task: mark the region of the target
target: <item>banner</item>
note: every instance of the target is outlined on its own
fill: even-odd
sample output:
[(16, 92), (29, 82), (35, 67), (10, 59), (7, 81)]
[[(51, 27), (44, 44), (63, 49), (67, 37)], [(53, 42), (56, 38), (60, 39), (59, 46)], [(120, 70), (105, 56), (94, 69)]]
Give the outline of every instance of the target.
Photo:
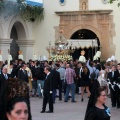
[(25, 0), (28, 5), (35, 6), (41, 6), (42, 8), (43, 4), (43, 0)]

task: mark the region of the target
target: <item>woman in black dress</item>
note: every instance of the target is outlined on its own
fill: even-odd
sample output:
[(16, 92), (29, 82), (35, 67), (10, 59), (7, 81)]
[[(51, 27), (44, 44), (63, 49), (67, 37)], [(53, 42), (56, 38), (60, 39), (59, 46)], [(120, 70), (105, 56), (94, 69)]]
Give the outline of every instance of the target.
[(85, 100), (84, 99), (83, 97), (84, 93), (85, 88), (88, 94), (88, 98), (90, 96), (89, 85), (90, 81), (89, 80), (89, 74), (90, 74), (88, 69), (87, 66), (83, 66), (81, 73), (81, 79), (80, 83), (81, 91), (81, 101)]
[[(94, 96), (91, 97), (89, 102), (88, 103), (89, 108), (88, 106), (86, 113), (85, 120), (110, 120), (110, 115), (111, 117), (110, 112), (109, 108), (105, 105), (106, 98), (108, 97), (106, 97), (105, 88), (103, 87), (99, 87), (95, 94), (94, 95), (96, 96), (92, 97)], [(90, 102), (91, 100), (93, 103), (93, 105), (91, 107), (89, 106)]]

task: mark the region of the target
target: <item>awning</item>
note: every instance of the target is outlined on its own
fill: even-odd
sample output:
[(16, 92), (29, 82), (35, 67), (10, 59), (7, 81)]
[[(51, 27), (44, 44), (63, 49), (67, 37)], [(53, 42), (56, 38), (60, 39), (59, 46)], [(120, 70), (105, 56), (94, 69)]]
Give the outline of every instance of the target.
[(41, 6), (42, 8), (43, 4), (43, 0), (25, 0), (28, 5), (35, 6)]
[(98, 47), (98, 44), (96, 39), (76, 39), (78, 40), (72, 39), (71, 39), (67, 40), (68, 45), (67, 46), (67, 47), (71, 47), (72, 45), (72, 49), (77, 48), (87, 48), (94, 47)]

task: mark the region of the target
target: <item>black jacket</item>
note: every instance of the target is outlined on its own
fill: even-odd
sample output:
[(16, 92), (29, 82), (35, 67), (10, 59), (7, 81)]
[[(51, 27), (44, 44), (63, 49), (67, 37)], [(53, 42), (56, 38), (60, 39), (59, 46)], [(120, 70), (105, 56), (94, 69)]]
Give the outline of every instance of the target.
[(45, 93), (50, 93), (50, 91), (53, 91), (53, 75), (50, 73), (45, 80), (44, 86), (43, 89)]
[(60, 73), (59, 72), (55, 70), (51, 70), (51, 72), (53, 76), (53, 89), (58, 89), (60, 84)]
[[(0, 81), (6, 80), (6, 79), (3, 73), (1, 73), (0, 76)], [(8, 79), (11, 78), (11, 75), (9, 74), (7, 74)]]
[[(3, 74), (4, 73), (0, 74), (0, 120), (4, 120), (5, 118), (5, 104), (6, 106), (5, 102), (6, 98), (5, 100), (6, 95), (5, 97), (6, 89), (6, 81), (7, 81), (4, 76)], [(10, 74), (7, 74), (9, 80), (10, 77)]]
[(39, 80), (45, 80), (46, 76), (46, 74), (44, 72), (44, 68), (40, 67), (39, 67), (35, 69), (37, 70), (36, 71), (35, 75), (38, 81)]
[(13, 68), (10, 75), (11, 75), (12, 79), (13, 78), (16, 76), (17, 72), (15, 68)]
[(120, 74), (118, 70), (116, 70), (117, 78), (116, 83), (119, 83), (120, 85)]
[(114, 77), (112, 77), (112, 72), (109, 72), (107, 76), (107, 78), (109, 78), (111, 83), (113, 84), (113, 82), (116, 82), (118, 78), (118, 74), (117, 71), (114, 71)]
[(33, 79), (36, 79), (36, 72), (37, 68), (34, 66), (32, 66), (31, 69)]
[(18, 79), (28, 82), (28, 75), (26, 69), (24, 74), (23, 70), (19, 70), (18, 73)]

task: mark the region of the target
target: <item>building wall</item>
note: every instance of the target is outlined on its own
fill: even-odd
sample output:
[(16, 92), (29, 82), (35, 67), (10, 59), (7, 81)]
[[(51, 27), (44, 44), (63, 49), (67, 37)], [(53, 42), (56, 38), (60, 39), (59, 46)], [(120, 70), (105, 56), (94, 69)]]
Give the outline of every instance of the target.
[[(25, 59), (27, 62), (30, 58), (34, 58), (33, 57), (34, 52), (38, 56), (44, 55), (48, 57), (48, 53), (45, 47), (49, 45), (49, 41), (51, 41), (51, 43), (53, 46), (55, 41), (56, 35), (56, 29), (59, 31), (60, 17), (54, 12), (59, 11), (79, 11), (79, 1), (81, 0), (66, 0), (66, 5), (62, 6), (60, 5), (59, 0), (44, 0), (44, 4), (45, 14), (44, 20), (39, 23), (34, 23), (24, 22), (21, 18), (17, 16), (17, 17), (12, 16), (7, 20), (2, 19), (2, 17), (0, 17), (0, 49), (2, 49), (3, 60), (7, 59), (7, 50), (10, 49), (10, 42), (11, 44), (10, 35), (10, 31), (12, 26), (12, 22), (14, 25), (14, 22), (19, 21), (22, 23), (25, 29), (26, 33), (26, 38), (19, 38), (18, 45), (20, 46), (20, 50), (22, 50)], [(120, 62), (120, 57), (119, 53), (120, 49), (119, 44), (120, 46), (120, 39), (119, 41), (120, 36), (119, 32), (120, 20), (119, 14), (120, 12), (120, 8), (118, 8), (116, 3), (112, 4), (113, 5), (107, 4), (103, 4), (101, 0), (92, 0), (88, 0), (88, 10), (103, 10), (101, 9), (108, 10), (113, 9), (113, 11), (111, 15), (113, 18), (113, 23), (115, 23), (111, 25), (116, 29), (110, 30), (113, 37), (112, 39), (110, 38), (111, 39), (110, 46), (111, 49), (114, 49), (113, 46), (115, 45), (115, 55), (118, 61)], [(35, 40), (35, 44), (34, 42)], [(34, 44), (34, 48), (33, 46)]]
[[(98, 0), (96, 3), (95, 0), (89, 0), (89, 9), (93, 10), (96, 9), (112, 9), (113, 11), (111, 14), (112, 17), (113, 15), (113, 24), (114, 22), (113, 28), (114, 28), (116, 29), (112, 30), (111, 31), (113, 35), (113, 40), (111, 41), (114, 41), (110, 43), (110, 48), (113, 49), (114, 44), (115, 46), (115, 56), (118, 62), (120, 62), (120, 56), (119, 51), (120, 53), (120, 46), (119, 48), (120, 44), (120, 32), (119, 34), (120, 28), (120, 21), (119, 23), (120, 19), (120, 7), (117, 6), (117, 2), (115, 2), (112, 4), (102, 4), (101, 0)], [(109, 57), (111, 57), (110, 55)]]
[[(52, 1), (53, 3), (51, 4), (51, 1), (45, 0), (44, 0), (45, 16), (45, 18), (43, 22), (38, 26), (37, 27), (36, 31), (39, 31), (39, 33), (35, 32), (36, 33), (35, 36), (36, 41), (35, 45), (35, 49), (40, 48), (38, 47), (42, 48), (40, 52), (40, 55), (47, 55), (48, 57), (47, 51), (45, 49), (46, 46), (48, 45), (49, 41), (52, 41), (52, 45), (54, 45), (55, 37), (55, 32), (54, 28), (55, 26), (59, 26), (59, 18), (55, 13), (55, 11), (78, 11), (79, 9), (79, 0), (67, 0), (67, 2), (65, 6), (61, 6), (58, 1), (54, 0)], [(103, 4), (101, 0), (97, 0), (97, 3), (96, 0), (89, 0), (88, 3), (88, 9), (91, 10), (102, 10), (102, 9), (106, 10), (110, 10), (112, 9), (113, 11), (111, 15), (113, 18), (113, 23), (115, 24), (110, 24), (110, 26), (112, 25), (114, 29), (112, 30), (110, 30), (113, 36), (112, 40), (110, 36), (109, 36), (111, 40), (110, 45), (110, 50), (115, 49), (115, 55), (116, 59), (119, 61), (120, 61), (120, 57), (119, 53), (120, 49), (119, 47), (120, 43), (119, 37), (120, 39), (119, 29), (120, 19), (119, 15), (120, 11), (120, 8), (118, 8), (116, 3), (112, 4)], [(108, 56), (111, 57), (111, 54)], [(115, 48), (113, 47), (115, 44)], [(38, 34), (41, 33), (41, 35)]]
[[(48, 57), (48, 52), (46, 50), (46, 46), (48, 46), (49, 42), (50, 40), (53, 46), (54, 45), (55, 39), (55, 34), (56, 36), (55, 30), (54, 28), (59, 26), (60, 22), (60, 18), (54, 13), (57, 11), (79, 11), (79, 0), (67, 0), (66, 4), (65, 6), (61, 6), (59, 3), (59, 0), (52, 0), (52, 2), (47, 0), (44, 0), (45, 16), (44, 20), (38, 25), (36, 24), (34, 24), (34, 30), (35, 40), (36, 40), (34, 48), (36, 53), (38, 54), (39, 51), (39, 55), (44, 55)], [(116, 5), (112, 4), (114, 5), (107, 4), (103, 4), (101, 0), (97, 0), (97, 3), (96, 0), (88, 0), (88, 10), (100, 10), (104, 9), (105, 10), (109, 10), (114, 9), (112, 14), (110, 15), (114, 15), (114, 20), (113, 22), (117, 24), (119, 23), (115, 21), (118, 19), (115, 14), (116, 9), (118, 9)], [(112, 48), (112, 44), (114, 44), (116, 47), (116, 49), (115, 55), (118, 60), (119, 58), (119, 54), (118, 56), (117, 51), (119, 51), (119, 49), (116, 45), (116, 39), (119, 37), (114, 34), (117, 33), (116, 25), (115, 26), (115, 30), (111, 30), (112, 33), (114, 37), (111, 41), (115, 41), (113, 42), (111, 42), (111, 49), (114, 49), (115, 49), (114, 47)], [(110, 56), (111, 58), (111, 55)]]
[(117, 2), (115, 2), (115, 3), (111, 5), (113, 9), (112, 15), (115, 17), (113, 17), (114, 25), (113, 27), (115, 27), (115, 29), (113, 33), (113, 44), (111, 44), (111, 49), (114, 43), (115, 47), (116, 45), (115, 56), (119, 63), (120, 61), (120, 7), (117, 6)]
[(98, 1), (94, 0), (88, 0), (89, 6), (89, 10), (97, 10), (106, 9), (104, 10), (108, 9), (112, 9), (112, 6), (109, 4), (104, 4), (103, 5), (102, 0), (96, 0)]
[[(11, 37), (10, 39), (11, 30), (13, 26), (16, 22), (20, 23), (20, 25), (18, 25), (17, 29), (16, 27), (18, 34), (18, 43), (19, 49), (23, 51), (24, 59), (24, 60), (28, 60), (28, 59), (32, 58), (33, 54), (32, 56), (33, 52), (33, 45), (31, 45), (31, 42), (30, 44), (31, 39), (33, 41), (34, 39), (33, 34), (34, 36), (32, 29), (32, 24), (24, 21), (19, 17), (21, 16), (8, 16), (7, 19), (4, 18), (5, 14), (2, 14), (0, 18), (0, 22), (1, 20), (0, 25), (0, 50), (2, 50), (2, 53), (3, 61), (9, 59), (7, 58), (8, 52), (8, 48), (10, 51), (10, 44), (12, 41)], [(23, 43), (22, 45), (23, 41), (25, 41), (25, 42), (24, 46)], [(32, 50), (31, 47), (31, 46), (32, 46)], [(27, 39), (27, 43), (26, 41)]]
[[(54, 45), (55, 39), (55, 27), (59, 26), (59, 22), (60, 18), (55, 12), (56, 11), (78, 11), (79, 9), (79, 0), (67, 0), (66, 4), (65, 6), (61, 6), (59, 3), (59, 0), (44, 0), (44, 4), (45, 14), (44, 20), (39, 24), (34, 23), (34, 31), (35, 41), (36, 39), (35, 43), (34, 48), (36, 54), (40, 56), (40, 55), (44, 55), (48, 57), (48, 52), (46, 50), (46, 46), (50, 45), (49, 44), (49, 41), (51, 41), (51, 44)], [(39, 51), (39, 55), (38, 53)]]

